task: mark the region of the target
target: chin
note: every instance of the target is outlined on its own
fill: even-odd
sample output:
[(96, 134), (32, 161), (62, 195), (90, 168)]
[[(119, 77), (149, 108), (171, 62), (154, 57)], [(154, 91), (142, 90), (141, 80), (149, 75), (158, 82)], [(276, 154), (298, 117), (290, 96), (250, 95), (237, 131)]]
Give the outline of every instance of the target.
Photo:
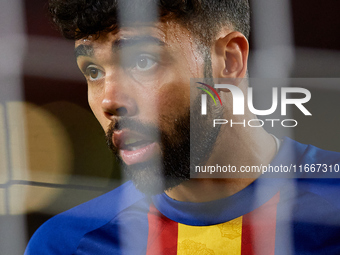
[(123, 164), (124, 171), (129, 179), (131, 179), (137, 189), (144, 193), (148, 195), (155, 195), (160, 194), (177, 186), (181, 184), (181, 183), (190, 179), (190, 172), (188, 168), (181, 168), (173, 169), (175, 166), (169, 168), (164, 164), (159, 164), (159, 162), (154, 161), (150, 162), (141, 163), (133, 165), (128, 166)]

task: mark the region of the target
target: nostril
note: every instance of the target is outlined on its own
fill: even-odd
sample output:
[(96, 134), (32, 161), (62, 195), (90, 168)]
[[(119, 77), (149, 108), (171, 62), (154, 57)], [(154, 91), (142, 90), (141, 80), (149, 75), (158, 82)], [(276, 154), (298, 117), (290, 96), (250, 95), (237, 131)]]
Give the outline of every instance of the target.
[(121, 107), (117, 109), (116, 108), (117, 115), (120, 116), (126, 116), (127, 114), (128, 113), (126, 108), (125, 107)]
[(104, 113), (106, 117), (107, 118), (111, 119), (114, 115), (113, 113), (106, 111)]

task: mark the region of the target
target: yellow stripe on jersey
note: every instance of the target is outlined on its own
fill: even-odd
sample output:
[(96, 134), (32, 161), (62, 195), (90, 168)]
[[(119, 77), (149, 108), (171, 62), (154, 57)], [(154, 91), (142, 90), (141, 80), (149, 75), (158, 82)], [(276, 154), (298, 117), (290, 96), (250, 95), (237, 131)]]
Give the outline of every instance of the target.
[(182, 255), (217, 255), (221, 254), (236, 255), (241, 255), (241, 244), (242, 222), (242, 216), (240, 217), (225, 223), (215, 225), (207, 226), (191, 226), (178, 223), (178, 233), (177, 254)]

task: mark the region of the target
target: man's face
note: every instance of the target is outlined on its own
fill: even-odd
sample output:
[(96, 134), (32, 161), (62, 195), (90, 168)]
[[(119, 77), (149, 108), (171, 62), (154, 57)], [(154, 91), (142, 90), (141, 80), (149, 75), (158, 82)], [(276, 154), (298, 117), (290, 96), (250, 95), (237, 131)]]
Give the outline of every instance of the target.
[(80, 69), (84, 74), (88, 83), (88, 97), (90, 106), (96, 117), (107, 134), (107, 142), (114, 153), (121, 161), (127, 173), (139, 189), (147, 193), (157, 193), (178, 185), (182, 181), (189, 179), (190, 149), (190, 78), (201, 77), (203, 73), (203, 58), (198, 51), (191, 35), (186, 29), (174, 22), (159, 23), (154, 26), (144, 26), (132, 28), (123, 28), (118, 31), (103, 34), (97, 39), (77, 40), (76, 45), (77, 62)]

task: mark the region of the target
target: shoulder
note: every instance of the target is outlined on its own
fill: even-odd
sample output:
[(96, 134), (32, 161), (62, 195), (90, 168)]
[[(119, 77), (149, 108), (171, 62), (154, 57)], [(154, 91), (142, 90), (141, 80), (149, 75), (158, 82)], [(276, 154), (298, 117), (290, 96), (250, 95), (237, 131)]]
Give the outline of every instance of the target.
[[(333, 209), (338, 216), (340, 209), (340, 183), (340, 153), (321, 149), (311, 145), (302, 144), (289, 138), (285, 138), (282, 148), (281, 155), (285, 162), (289, 162), (296, 166), (292, 169), (296, 169), (296, 186), (299, 197), (305, 201), (304, 205), (314, 206), (318, 204), (321, 209), (329, 208), (321, 211), (325, 213), (330, 213)], [(315, 210), (311, 210), (311, 212), (315, 212)], [(291, 157), (295, 158), (292, 161)]]
[(82, 237), (86, 234), (106, 224), (118, 215), (122, 211), (145, 198), (143, 194), (139, 192), (131, 182), (127, 182), (119, 187), (103, 195), (78, 206), (71, 209), (54, 217), (42, 225), (36, 232), (31, 239), (26, 250), (25, 255), (54, 254), (72, 254), (76, 249)]
[(338, 152), (324, 150), (311, 145), (302, 144), (286, 137), (283, 141), (282, 145), (276, 158), (271, 164), (282, 165), (286, 167), (289, 171), (281, 175), (284, 178), (295, 180), (297, 190), (295, 191), (300, 195), (309, 195), (304, 197), (310, 199), (317, 199), (321, 202), (324, 202), (336, 208), (340, 208), (340, 187), (340, 153)]
[[(292, 162), (298, 165), (303, 165), (320, 164), (324, 166), (324, 167), (329, 166), (329, 168), (334, 167), (338, 167), (340, 163), (340, 153), (338, 152), (321, 149), (312, 145), (303, 144), (286, 137), (284, 140), (279, 152), (279, 156), (281, 160)], [(326, 168), (324, 172), (326, 173)], [(339, 173), (340, 176), (340, 170)], [(321, 172), (323, 171), (318, 171)]]

